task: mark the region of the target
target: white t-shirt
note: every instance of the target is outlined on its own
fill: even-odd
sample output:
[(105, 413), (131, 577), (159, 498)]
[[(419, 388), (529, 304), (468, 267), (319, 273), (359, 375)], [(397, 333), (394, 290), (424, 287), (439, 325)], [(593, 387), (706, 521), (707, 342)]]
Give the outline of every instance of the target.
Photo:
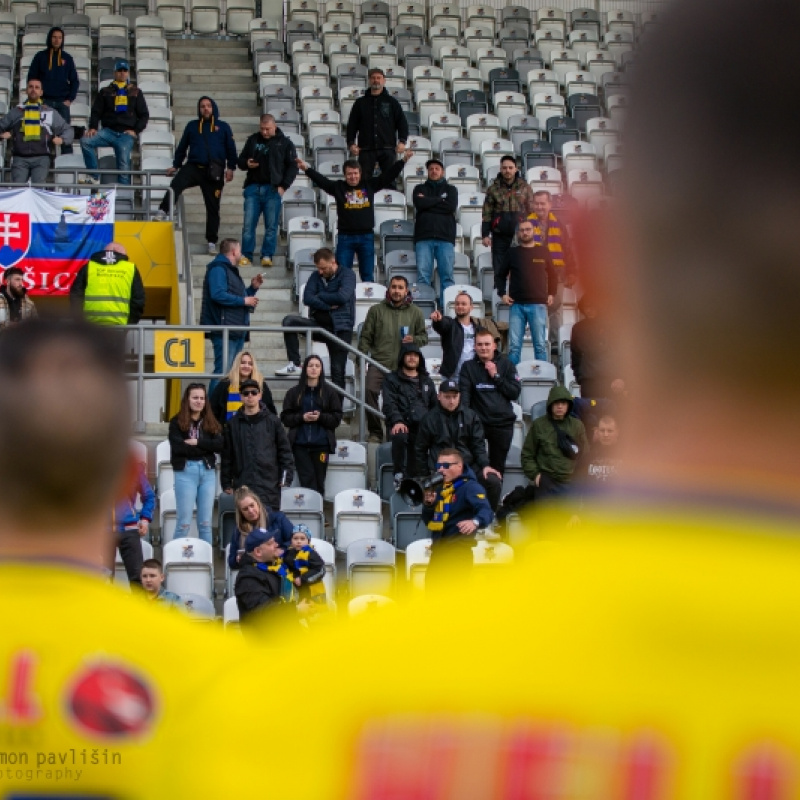
[(471, 323), (467, 325), (462, 325), (464, 332), (464, 342), (462, 352), (458, 362), (454, 378), (459, 378), (461, 368), (465, 362), (473, 358), (475, 351), (475, 326)]

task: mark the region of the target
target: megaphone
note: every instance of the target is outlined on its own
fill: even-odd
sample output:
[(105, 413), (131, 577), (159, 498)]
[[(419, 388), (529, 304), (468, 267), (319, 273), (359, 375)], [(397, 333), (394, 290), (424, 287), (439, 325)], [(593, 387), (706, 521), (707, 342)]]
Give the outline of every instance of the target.
[(422, 504), (425, 492), (434, 490), (444, 483), (444, 476), (440, 473), (436, 472), (421, 481), (421, 482), (411, 478), (407, 478), (402, 481), (398, 490), (400, 495), (404, 502), (410, 506), (418, 506)]

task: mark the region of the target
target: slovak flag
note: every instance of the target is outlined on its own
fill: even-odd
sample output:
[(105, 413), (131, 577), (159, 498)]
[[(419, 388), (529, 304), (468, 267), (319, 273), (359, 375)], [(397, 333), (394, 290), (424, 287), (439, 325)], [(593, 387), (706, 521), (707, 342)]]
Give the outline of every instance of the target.
[(87, 263), (92, 254), (102, 250), (114, 237), (114, 219), (115, 189), (97, 189), (90, 195), (70, 195), (25, 187), (0, 192), (0, 270), (15, 266), (25, 270), (24, 284), (31, 295), (66, 295), (77, 271)]

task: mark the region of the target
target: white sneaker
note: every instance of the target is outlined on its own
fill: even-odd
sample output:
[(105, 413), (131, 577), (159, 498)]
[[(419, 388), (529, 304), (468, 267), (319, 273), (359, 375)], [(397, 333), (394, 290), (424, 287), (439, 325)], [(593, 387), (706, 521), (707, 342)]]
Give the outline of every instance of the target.
[(218, 250), (217, 249), (217, 244), (213, 242), (208, 242), (208, 244), (207, 251), (209, 255), (213, 255), (217, 254)]
[(282, 376), (286, 376), (298, 374), (300, 371), (300, 367), (291, 362), (289, 362), (286, 367), (275, 371), (275, 375)]
[(154, 221), (164, 222), (168, 220), (168, 215), (162, 210), (160, 208), (154, 217)]
[(89, 175), (81, 175), (79, 178), (78, 183), (86, 185), (99, 185), (99, 180)]

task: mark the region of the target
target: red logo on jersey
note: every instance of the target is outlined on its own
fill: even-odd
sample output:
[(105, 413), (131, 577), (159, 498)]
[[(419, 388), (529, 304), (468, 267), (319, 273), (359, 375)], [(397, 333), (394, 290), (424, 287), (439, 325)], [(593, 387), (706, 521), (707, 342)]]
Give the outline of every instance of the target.
[(74, 721), (84, 734), (91, 736), (112, 737), (129, 737), (142, 736), (149, 731), (155, 716), (155, 698), (151, 687), (139, 676), (130, 669), (123, 666), (101, 664), (89, 667), (78, 677), (68, 694), (67, 707)]

